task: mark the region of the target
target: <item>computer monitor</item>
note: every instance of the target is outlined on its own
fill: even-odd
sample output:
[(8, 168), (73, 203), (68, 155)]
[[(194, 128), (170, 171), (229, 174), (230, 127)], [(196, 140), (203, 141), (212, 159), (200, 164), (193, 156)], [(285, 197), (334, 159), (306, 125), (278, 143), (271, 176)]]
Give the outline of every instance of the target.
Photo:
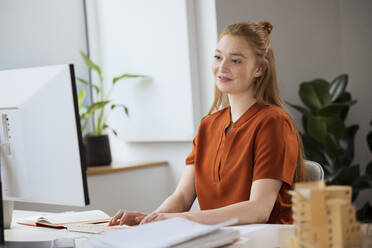
[(0, 126), (2, 195), (5, 200), (42, 203), (75, 206), (84, 206), (89, 204), (85, 162), (78, 107), (74, 69), (73, 65), (54, 65), (48, 66), (0, 71)]

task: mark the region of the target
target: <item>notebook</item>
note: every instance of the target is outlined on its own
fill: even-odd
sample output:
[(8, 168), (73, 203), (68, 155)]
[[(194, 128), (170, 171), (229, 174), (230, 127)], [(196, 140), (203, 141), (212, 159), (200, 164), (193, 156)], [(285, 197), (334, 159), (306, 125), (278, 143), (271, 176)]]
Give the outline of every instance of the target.
[[(178, 247), (215, 247), (236, 241), (239, 237), (239, 231), (235, 230), (223, 230), (220, 228), (236, 223), (238, 219), (234, 219), (215, 225), (205, 225), (197, 223), (181, 218), (174, 218), (132, 227), (129, 229), (106, 232), (101, 235), (90, 238), (89, 243), (89, 247), (128, 247), (143, 248)], [(209, 246), (203, 246), (207, 244), (208, 242)], [(224, 240), (224, 242), (216, 242)]]
[(28, 217), (16, 220), (18, 224), (28, 225), (35, 226), (43, 226), (57, 228), (65, 228), (68, 224), (97, 223), (102, 223), (110, 221), (111, 217), (102, 211), (100, 210), (92, 210), (88, 211), (66, 212), (59, 213), (46, 214), (35, 216)]

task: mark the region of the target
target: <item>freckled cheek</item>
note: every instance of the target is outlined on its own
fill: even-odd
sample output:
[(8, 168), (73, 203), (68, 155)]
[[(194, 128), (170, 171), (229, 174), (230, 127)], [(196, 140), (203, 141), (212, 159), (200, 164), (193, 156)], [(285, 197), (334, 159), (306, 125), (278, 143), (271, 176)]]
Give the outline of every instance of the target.
[(250, 74), (246, 68), (238, 67), (240, 68), (234, 68), (234, 70), (232, 70), (232, 74), (237, 78), (245, 80), (245, 79), (249, 79), (250, 78)]
[(214, 77), (216, 78), (216, 76), (218, 72), (218, 68), (219, 68), (217, 63), (214, 62), (212, 65), (212, 72)]

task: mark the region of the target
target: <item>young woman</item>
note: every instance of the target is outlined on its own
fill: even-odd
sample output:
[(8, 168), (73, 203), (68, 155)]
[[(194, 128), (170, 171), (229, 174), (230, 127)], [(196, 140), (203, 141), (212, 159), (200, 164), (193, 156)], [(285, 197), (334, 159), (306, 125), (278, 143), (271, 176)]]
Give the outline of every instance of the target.
[[(165, 200), (158, 209), (148, 215), (141, 213), (121, 211), (110, 220), (110, 225), (126, 224), (131, 226), (174, 217), (180, 217), (204, 224), (212, 224), (238, 217), (238, 224), (261, 223), (292, 223), (291, 202), (287, 191), (292, 188), (294, 182), (305, 180), (302, 146), (296, 130), (290, 118), (283, 108), (278, 92), (277, 80), (273, 53), (269, 36), (273, 26), (268, 22), (243, 22), (228, 26), (220, 35), (215, 54), (212, 68), (215, 81), (215, 99), (208, 115), (202, 119), (198, 132), (193, 142), (193, 150), (186, 159), (186, 166), (175, 192)], [(197, 196), (201, 211), (188, 212)]]

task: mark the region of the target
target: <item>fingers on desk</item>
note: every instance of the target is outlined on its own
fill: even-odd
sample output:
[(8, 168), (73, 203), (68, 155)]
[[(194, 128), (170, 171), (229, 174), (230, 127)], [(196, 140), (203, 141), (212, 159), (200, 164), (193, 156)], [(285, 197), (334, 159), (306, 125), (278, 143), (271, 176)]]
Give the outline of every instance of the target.
[(151, 222), (155, 220), (158, 216), (158, 214), (154, 212), (146, 216), (141, 220), (140, 224), (143, 224)]
[(137, 224), (141, 223), (141, 221), (147, 216), (144, 214), (136, 217), (135, 216), (135, 220)]
[(120, 221), (122, 217), (126, 211), (124, 210), (119, 210), (110, 221), (109, 224), (109, 226), (116, 225), (120, 224), (117, 222)]
[(124, 210), (122, 215), (120, 219), (119, 225), (121, 225), (126, 224), (126, 220), (128, 215), (127, 216), (127, 212), (128, 211)]

